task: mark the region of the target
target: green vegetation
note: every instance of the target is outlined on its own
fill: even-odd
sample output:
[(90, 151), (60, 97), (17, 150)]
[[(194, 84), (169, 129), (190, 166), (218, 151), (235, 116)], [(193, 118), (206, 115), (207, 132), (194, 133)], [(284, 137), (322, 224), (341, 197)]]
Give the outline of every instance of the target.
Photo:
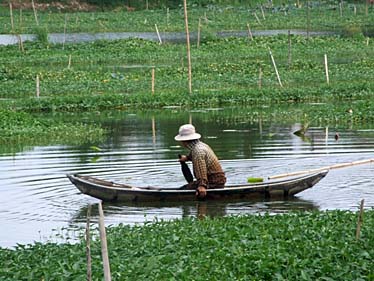
[[(196, 31), (198, 19), (202, 19), (202, 40), (199, 49), (193, 41), (192, 52), (193, 94), (189, 95), (187, 89), (187, 72), (186, 49), (185, 44), (164, 44), (136, 39), (112, 41), (99, 41), (91, 43), (54, 45), (48, 42), (48, 32), (104, 32), (127, 31), (153, 31), (156, 23), (160, 31), (184, 31), (183, 8), (174, 1), (150, 1), (122, 2), (113, 9), (108, 10), (109, 1), (91, 1), (96, 7), (87, 6), (88, 12), (70, 10), (69, 1), (62, 1), (63, 8), (60, 12), (43, 4), (39, 6), (37, 26), (31, 6), (13, 6), (13, 31), (11, 27), (9, 6), (0, 6), (0, 33), (34, 33), (39, 40), (35, 43), (25, 43), (21, 46), (0, 46), (0, 107), (3, 111), (36, 113), (41, 112), (101, 110), (140, 108), (162, 108), (166, 106), (181, 106), (186, 109), (201, 107), (241, 105), (258, 107), (276, 103), (327, 103), (318, 107), (305, 107), (305, 113), (310, 119), (328, 122), (370, 122), (374, 119), (372, 109), (372, 100), (374, 85), (374, 50), (371, 41), (363, 36), (373, 32), (374, 14), (372, 8), (360, 3), (344, 3), (341, 10), (339, 2), (323, 1), (313, 2), (299, 1), (294, 3), (279, 1), (268, 2), (254, 1), (189, 1), (190, 31)], [(290, 36), (292, 49), (289, 49), (289, 38), (284, 35), (271, 37), (239, 38), (216, 39), (215, 32), (223, 30), (246, 30), (248, 22), (252, 30), (277, 29), (336, 30), (345, 37), (312, 37)], [(24, 139), (36, 137), (39, 133), (35, 126), (25, 130), (17, 129), (12, 134)], [(269, 55), (270, 47), (279, 71), (283, 86), (279, 86)], [(328, 57), (330, 84), (326, 83), (323, 61), (325, 53)], [(155, 95), (151, 94), (151, 68), (155, 68)], [(40, 98), (35, 98), (36, 75), (40, 78)], [(76, 133), (65, 133), (74, 136), (81, 132), (92, 132), (76, 126), (67, 127), (76, 128)], [(285, 120), (287, 113), (279, 110), (272, 113)], [(10, 141), (8, 130), (3, 138)], [(336, 101), (347, 105), (336, 107)], [(53, 135), (52, 125), (48, 125)], [(56, 141), (62, 140), (61, 135)]]
[[(325, 117), (359, 121), (373, 118), (371, 106), (374, 89), (374, 49), (362, 38), (317, 37), (311, 38), (296, 36), (291, 37), (292, 46), (290, 58), (288, 54), (288, 36), (280, 36), (271, 37), (258, 37), (249, 42), (246, 38), (231, 38), (205, 41), (199, 48), (194, 47), (192, 51), (193, 62), (193, 94), (189, 95), (187, 89), (187, 68), (185, 58), (185, 46), (180, 44), (162, 44), (138, 39), (111, 41), (101, 41), (83, 44), (67, 44), (63, 50), (61, 45), (51, 45), (47, 49), (35, 43), (25, 44), (25, 52), (21, 56), (17, 46), (0, 47), (0, 80), (3, 84), (0, 89), (1, 107), (10, 110), (36, 112), (93, 110), (139, 108), (159, 108), (178, 105), (187, 108), (236, 105), (261, 106), (276, 103), (328, 103), (322, 110)], [(279, 86), (268, 52), (269, 46), (276, 61), (283, 87)], [(328, 60), (330, 84), (327, 85), (323, 60), (324, 54), (328, 54)], [(40, 78), (40, 99), (35, 98), (35, 78), (38, 74)], [(151, 67), (155, 67), (155, 95), (151, 93)], [(346, 106), (336, 107), (337, 100)], [(353, 115), (346, 114), (352, 108)], [(70, 54), (71, 58), (70, 68), (68, 64)], [(324, 116), (317, 114), (318, 118)]]
[[(199, 19), (202, 19), (202, 30), (213, 32), (227, 30), (247, 30), (247, 22), (253, 30), (282, 29), (327, 30), (339, 32), (346, 26), (356, 24), (363, 28), (373, 29), (374, 16), (373, 7), (361, 2), (319, 1), (298, 1), (292, 1), (244, 1), (221, 1), (208, 1), (188, 1), (189, 21), (191, 30), (196, 31)], [(155, 32), (155, 23), (161, 32), (168, 31), (184, 31), (183, 5), (179, 0), (177, 5), (163, 1), (158, 1), (154, 4), (150, 0), (147, 11), (146, 6), (146, 1), (132, 1), (127, 5), (121, 1), (121, 5), (109, 10), (104, 8), (103, 1), (99, 0), (99, 9), (90, 7), (87, 12), (76, 10), (77, 11), (61, 10), (61, 4), (59, 10), (49, 9), (38, 11), (38, 25), (45, 27), (50, 33), (79, 32), (117, 32), (150, 31)], [(14, 7), (13, 12), (14, 31), (12, 30), (9, 7), (5, 5), (0, 8), (0, 33), (31, 33), (36, 25), (34, 14), (30, 6), (20, 12), (20, 8)]]
[(95, 143), (103, 140), (105, 131), (100, 127), (93, 125), (75, 122), (68, 123), (51, 118), (36, 116), (23, 112), (17, 112), (0, 110), (0, 147), (1, 145), (0, 153), (4, 153), (3, 149), (6, 149), (5, 153), (9, 153), (9, 146), (15, 151), (20, 151), (24, 146), (56, 144), (65, 144), (74, 145), (86, 143)]
[[(132, 227), (123, 225), (107, 228), (107, 235), (112, 276), (113, 280), (318, 280), (373, 280), (374, 274), (372, 263), (374, 256), (374, 210), (364, 212), (364, 220), (360, 238), (357, 242), (355, 237), (357, 214), (346, 211), (292, 213), (278, 216), (257, 215), (217, 218), (206, 218), (202, 220), (187, 218), (170, 222), (158, 221), (141, 226)], [(3, 280), (84, 280), (86, 271), (85, 242), (72, 245), (68, 244), (40, 243), (24, 246), (18, 245), (15, 250), (0, 249), (0, 259), (2, 266), (0, 272)], [(101, 280), (103, 276), (99, 240), (92, 241), (93, 280)]]

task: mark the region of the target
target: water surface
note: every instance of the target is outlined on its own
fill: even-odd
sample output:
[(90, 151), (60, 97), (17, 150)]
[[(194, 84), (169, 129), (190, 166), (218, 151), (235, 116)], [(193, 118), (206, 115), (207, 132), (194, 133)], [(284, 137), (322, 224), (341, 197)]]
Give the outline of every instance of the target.
[[(327, 128), (323, 126), (310, 127), (304, 139), (292, 134), (301, 124), (272, 120), (268, 122), (247, 120), (237, 117), (237, 109), (212, 109), (187, 112), (177, 109), (166, 109), (161, 111), (96, 113), (66, 116), (84, 121), (101, 123), (110, 132), (105, 142), (78, 146), (67, 146), (57, 145), (19, 148), (17, 152), (9, 153), (3, 146), (0, 158), (0, 223), (4, 231), (0, 231), (0, 246), (5, 247), (47, 240), (55, 233), (70, 232), (84, 225), (88, 206), (93, 205), (93, 223), (97, 220), (97, 200), (79, 193), (66, 177), (66, 173), (81, 173), (138, 186), (152, 185), (171, 188), (185, 183), (176, 159), (178, 154), (185, 152), (174, 139), (180, 125), (191, 121), (218, 155), (227, 174), (229, 184), (245, 183), (248, 177), (267, 177), (272, 175), (327, 166), (335, 164), (373, 158), (374, 148), (374, 125), (352, 126), (348, 128)], [(365, 199), (365, 208), (374, 207), (373, 163), (330, 171), (326, 178), (311, 189), (303, 192), (294, 199), (277, 201), (192, 202), (189, 203), (104, 204), (106, 224), (131, 224), (158, 219), (174, 219), (189, 216), (213, 215), (217, 216), (267, 212), (281, 213), (296, 209), (300, 210), (357, 209), (361, 199)], [(101, 149), (93, 149), (92, 144)], [(334, 138), (338, 131), (339, 139)]]

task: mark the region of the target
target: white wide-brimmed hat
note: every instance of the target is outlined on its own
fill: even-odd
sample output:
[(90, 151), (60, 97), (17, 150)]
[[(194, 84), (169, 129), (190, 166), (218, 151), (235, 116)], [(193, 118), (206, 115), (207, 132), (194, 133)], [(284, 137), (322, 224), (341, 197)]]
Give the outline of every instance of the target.
[(185, 141), (199, 139), (201, 138), (201, 135), (198, 133), (196, 133), (195, 128), (193, 125), (189, 124), (184, 124), (186, 125), (182, 125), (179, 129), (179, 133), (175, 138), (176, 141)]

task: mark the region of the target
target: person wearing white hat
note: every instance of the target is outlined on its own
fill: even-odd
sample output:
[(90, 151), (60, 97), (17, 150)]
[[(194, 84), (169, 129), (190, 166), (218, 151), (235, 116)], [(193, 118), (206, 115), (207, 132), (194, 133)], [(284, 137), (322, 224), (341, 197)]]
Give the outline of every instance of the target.
[(196, 189), (196, 196), (201, 199), (205, 198), (207, 194), (207, 189), (218, 188), (223, 188), (226, 182), (225, 174), (217, 157), (211, 148), (206, 144), (200, 141), (201, 135), (197, 133), (194, 126), (190, 124), (184, 124), (179, 129), (179, 134), (175, 138), (176, 141), (180, 141), (182, 145), (191, 152), (187, 155), (181, 155), (179, 160), (182, 164), (187, 161), (192, 161), (194, 175), (196, 179), (194, 182), (192, 177), (188, 179), (189, 183), (187, 186), (188, 189)]

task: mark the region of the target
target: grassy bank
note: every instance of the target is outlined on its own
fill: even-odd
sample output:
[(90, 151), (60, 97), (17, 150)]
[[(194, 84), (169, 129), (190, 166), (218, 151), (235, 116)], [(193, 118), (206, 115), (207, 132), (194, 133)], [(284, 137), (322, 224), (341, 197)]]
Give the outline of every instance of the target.
[[(374, 256), (374, 238), (372, 230), (374, 226), (374, 211), (365, 211), (360, 240), (355, 241), (355, 232), (358, 214), (344, 211), (297, 213), (273, 216), (247, 216), (198, 219), (186, 219), (168, 222), (156, 222), (140, 226), (131, 227), (123, 225), (107, 228), (109, 252), (113, 280), (271, 280), (373, 280), (374, 274), (372, 263)], [(85, 280), (86, 269), (85, 245), (83, 241), (75, 245), (50, 243), (19, 246), (14, 250), (0, 249), (0, 259), (3, 266), (0, 271), (3, 280)], [(99, 280), (103, 277), (100, 253), (100, 243), (95, 240), (92, 245), (93, 272), (94, 280)]]
[[(373, 31), (374, 11), (373, 7), (361, 2), (319, 1), (272, 1), (248, 1), (236, 4), (232, 1), (221, 4), (198, 5), (188, 0), (190, 29), (196, 32), (200, 17), (203, 30), (210, 32), (225, 30), (246, 30), (248, 22), (253, 30), (280, 29), (333, 30), (337, 32), (347, 31), (363, 32), (368, 33)], [(15, 6), (12, 12), (13, 16), (13, 29), (12, 27), (9, 7), (5, 5), (0, 7), (0, 34), (13, 33), (17, 34), (30, 33), (36, 33), (35, 30), (41, 27), (46, 29), (49, 33), (102, 32), (123, 32), (144, 31), (155, 32), (155, 23), (161, 32), (176, 31), (184, 31), (183, 5), (170, 5), (166, 4), (150, 5), (148, 10), (144, 1), (144, 5), (133, 8), (126, 5), (119, 5), (111, 10), (93, 9), (89, 11), (72, 11), (50, 7), (44, 10), (42, 5), (37, 13), (38, 25), (36, 23), (35, 17), (30, 5), (28, 9)]]

